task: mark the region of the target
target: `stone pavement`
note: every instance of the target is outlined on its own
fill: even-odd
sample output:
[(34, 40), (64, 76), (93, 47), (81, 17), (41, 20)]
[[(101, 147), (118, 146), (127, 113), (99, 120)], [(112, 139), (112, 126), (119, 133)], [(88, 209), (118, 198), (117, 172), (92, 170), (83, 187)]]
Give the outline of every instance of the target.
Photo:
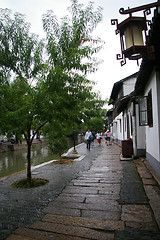
[(147, 166), (143, 160), (120, 161), (121, 148), (115, 144), (108, 146), (103, 142), (98, 155), (92, 158), (92, 164), (88, 170), (80, 172), (78, 176), (72, 179), (56, 198), (43, 208), (43, 218), (32, 223), (29, 227), (16, 229), (6, 240), (49, 240), (54, 239), (58, 240), (63, 239), (74, 239), (78, 240), (82, 239), (113, 240), (156, 240), (160, 239), (160, 187), (157, 182), (153, 177)]

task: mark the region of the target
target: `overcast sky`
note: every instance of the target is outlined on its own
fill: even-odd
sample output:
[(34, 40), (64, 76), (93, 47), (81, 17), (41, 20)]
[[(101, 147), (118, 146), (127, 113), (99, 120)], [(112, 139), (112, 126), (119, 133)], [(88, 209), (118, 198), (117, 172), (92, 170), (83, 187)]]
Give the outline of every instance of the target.
[[(95, 91), (99, 90), (103, 99), (109, 98), (112, 90), (113, 84), (118, 81), (138, 71), (139, 69), (136, 61), (127, 60), (127, 64), (122, 67), (120, 65), (120, 61), (116, 60), (116, 54), (121, 52), (120, 47), (119, 35), (115, 35), (115, 31), (116, 27), (111, 25), (111, 19), (118, 19), (118, 22), (120, 22), (129, 16), (119, 14), (119, 10), (122, 6), (125, 10), (129, 7), (131, 8), (151, 3), (156, 2), (156, 0), (93, 0), (95, 7), (100, 6), (103, 8), (103, 21), (98, 26), (94, 34), (96, 36), (100, 37), (105, 43), (103, 46), (103, 50), (99, 53), (98, 57), (104, 61), (99, 67), (97, 72), (89, 76), (90, 79), (98, 82), (94, 88)], [(42, 15), (46, 13), (47, 10), (53, 10), (55, 15), (59, 18), (61, 18), (67, 15), (67, 7), (71, 5), (71, 0), (7, 0), (0, 0), (0, 8), (8, 8), (15, 12), (19, 12), (26, 15), (26, 21), (31, 22), (31, 31), (37, 34), (42, 38), (44, 34), (42, 26)], [(86, 6), (89, 1), (87, 0), (80, 0), (78, 1)]]

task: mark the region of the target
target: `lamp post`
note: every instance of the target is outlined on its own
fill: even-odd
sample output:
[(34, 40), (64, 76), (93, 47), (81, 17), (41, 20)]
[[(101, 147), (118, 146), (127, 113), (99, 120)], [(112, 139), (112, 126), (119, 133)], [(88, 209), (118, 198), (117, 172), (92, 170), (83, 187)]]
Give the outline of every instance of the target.
[[(116, 35), (120, 33), (121, 54), (117, 54), (117, 60), (121, 60), (121, 66), (125, 65), (126, 63), (126, 57), (130, 60), (137, 60), (141, 58), (146, 55), (147, 55), (149, 59), (153, 60), (155, 59), (154, 50), (154, 46), (150, 46), (148, 45), (147, 34), (147, 25), (151, 24), (151, 20), (147, 20), (146, 16), (150, 14), (151, 12), (151, 8), (160, 6), (160, 1), (158, 1), (158, 2), (141, 6), (133, 8), (129, 8), (125, 10), (122, 8), (119, 10), (120, 14), (129, 14), (129, 17), (120, 23), (118, 25), (118, 20), (116, 19), (112, 19), (111, 21), (111, 25), (116, 25), (117, 29), (116, 30)], [(137, 12), (139, 11), (143, 11), (144, 15), (144, 17), (137, 17), (132, 15), (132, 13)]]

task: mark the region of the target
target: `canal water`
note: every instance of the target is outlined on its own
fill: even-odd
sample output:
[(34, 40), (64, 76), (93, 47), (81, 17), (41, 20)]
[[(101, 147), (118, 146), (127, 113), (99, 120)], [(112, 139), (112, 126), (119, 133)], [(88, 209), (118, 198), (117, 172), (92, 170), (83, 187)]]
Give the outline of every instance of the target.
[[(0, 178), (4, 177), (9, 175), (26, 169), (27, 165), (27, 153), (26, 149), (23, 149), (21, 150), (12, 151), (8, 152), (0, 153)], [(32, 147), (31, 156), (32, 162), (32, 166), (34, 166), (53, 160), (59, 159), (59, 156), (54, 154), (50, 150), (45, 144), (33, 144)], [(78, 136), (78, 138), (76, 142), (76, 144), (83, 142), (83, 138), (82, 136)], [(69, 140), (69, 148), (72, 147), (73, 147), (73, 141)]]

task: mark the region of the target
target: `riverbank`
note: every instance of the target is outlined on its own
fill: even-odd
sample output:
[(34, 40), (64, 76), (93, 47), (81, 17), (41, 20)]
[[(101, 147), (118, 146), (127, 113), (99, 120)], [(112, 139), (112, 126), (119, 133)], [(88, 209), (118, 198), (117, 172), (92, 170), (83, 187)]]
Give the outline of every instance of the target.
[[(27, 149), (27, 144), (24, 140), (22, 143), (14, 144), (13, 144), (10, 142), (0, 142), (0, 153), (8, 152), (13, 151), (25, 149)], [(44, 143), (43, 144), (45, 143), (43, 139), (35, 139), (33, 142), (33, 144), (40, 144)]]
[[(26, 170), (27, 164), (27, 146), (26, 144), (22, 144), (18, 146), (17, 145), (13, 146), (15, 147), (13, 151), (1, 152), (0, 155), (0, 178), (2, 178), (8, 176), (12, 174), (17, 174), (15, 173), (20, 172)], [(31, 164), (32, 166), (36, 166), (43, 163), (47, 162), (54, 159), (58, 159), (59, 156), (50, 151), (50, 150), (47, 145), (43, 142), (44, 143), (34, 144), (32, 145), (31, 154)]]
[[(21, 143), (23, 144), (11, 144), (14, 148), (14, 150), (7, 151), (3, 152), (0, 152), (0, 178), (1, 178), (26, 170), (27, 162), (27, 146), (25, 142)], [(53, 160), (57, 160), (60, 158), (59, 155), (55, 154), (51, 151), (50, 150), (47, 145), (44, 141), (40, 141), (34, 140), (32, 147), (31, 153), (32, 167), (34, 167), (50, 161)], [(69, 148), (68, 152), (73, 146), (73, 141), (68, 140)], [(77, 142), (76, 140), (76, 145), (82, 143), (83, 139), (79, 136)]]

